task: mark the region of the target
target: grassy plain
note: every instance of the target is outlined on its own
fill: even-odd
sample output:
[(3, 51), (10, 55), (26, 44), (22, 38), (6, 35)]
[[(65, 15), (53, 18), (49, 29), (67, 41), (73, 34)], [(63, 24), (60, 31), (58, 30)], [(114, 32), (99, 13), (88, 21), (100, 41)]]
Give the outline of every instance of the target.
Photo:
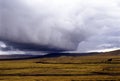
[[(0, 61), (0, 81), (120, 81), (120, 55), (108, 54), (95, 54), (97, 55), (77, 56), (63, 56), (47, 58), (28, 59), (26, 60), (13, 60), (9, 61), (9, 60)], [(111, 59), (113, 60), (110, 60)]]

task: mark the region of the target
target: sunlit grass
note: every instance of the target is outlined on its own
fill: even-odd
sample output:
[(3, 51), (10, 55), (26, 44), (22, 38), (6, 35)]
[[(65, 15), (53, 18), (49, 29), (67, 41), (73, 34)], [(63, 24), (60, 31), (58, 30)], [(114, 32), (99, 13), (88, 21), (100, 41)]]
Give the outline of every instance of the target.
[[(119, 61), (120, 57), (118, 54), (117, 56), (113, 55), (104, 56), (102, 55), (95, 55), (91, 56), (76, 56), (78, 57), (70, 56), (64, 56), (53, 58), (43, 58), (39, 59), (23, 60), (4, 61), (0, 61), (0, 81), (70, 81), (93, 80), (93, 81), (100, 80), (115, 81), (119, 81), (120, 79), (120, 59)], [(109, 59), (112, 58), (112, 61), (108, 62), (108, 58)]]

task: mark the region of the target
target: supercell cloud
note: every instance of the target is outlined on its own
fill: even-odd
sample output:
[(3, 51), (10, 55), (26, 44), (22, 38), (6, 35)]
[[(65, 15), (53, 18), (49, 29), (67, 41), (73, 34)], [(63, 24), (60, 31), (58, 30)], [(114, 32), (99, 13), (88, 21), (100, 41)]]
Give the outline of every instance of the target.
[(118, 0), (0, 0), (0, 39), (5, 40), (6, 40), (17, 43), (32, 44), (36, 45), (43, 46), (46, 48), (58, 49), (69, 50), (75, 50), (83, 52), (93, 50), (111, 48), (119, 48), (120, 46), (120, 17), (120, 1)]

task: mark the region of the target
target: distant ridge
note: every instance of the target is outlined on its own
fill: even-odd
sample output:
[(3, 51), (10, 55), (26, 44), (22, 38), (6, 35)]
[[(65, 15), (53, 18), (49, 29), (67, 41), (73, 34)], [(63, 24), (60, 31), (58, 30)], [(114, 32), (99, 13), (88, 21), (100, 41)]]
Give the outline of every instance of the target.
[(108, 55), (120, 55), (120, 50), (114, 50), (116, 51), (106, 52), (101, 53), (101, 54)]
[(49, 58), (54, 57), (67, 56), (86, 56), (99, 55), (120, 55), (120, 50), (114, 50), (116, 51), (106, 52), (98, 52), (84, 53), (51, 53), (44, 55), (35, 55), (23, 54), (19, 55), (21, 54), (7, 55), (0, 55), (0, 60), (17, 60), (30, 59), (43, 58)]
[(11, 55), (0, 55), (0, 60), (18, 60), (29, 59), (38, 58), (42, 56), (40, 55), (31, 55), (25, 54), (27, 55), (23, 54), (15, 54)]

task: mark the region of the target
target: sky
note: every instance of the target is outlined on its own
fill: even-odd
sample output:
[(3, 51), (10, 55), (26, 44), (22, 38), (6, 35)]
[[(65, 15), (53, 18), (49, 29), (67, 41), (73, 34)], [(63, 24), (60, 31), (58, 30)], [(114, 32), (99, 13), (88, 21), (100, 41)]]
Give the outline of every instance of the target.
[[(53, 51), (57, 49), (66, 50), (71, 51), (71, 50), (83, 52), (94, 51), (98, 50), (111, 49), (116, 49), (120, 48), (120, 0), (0, 0), (0, 39), (2, 39), (17, 43), (32, 44), (41, 46), (45, 48), (49, 48)], [(6, 46), (2, 40), (0, 43), (0, 48), (5, 48)]]

